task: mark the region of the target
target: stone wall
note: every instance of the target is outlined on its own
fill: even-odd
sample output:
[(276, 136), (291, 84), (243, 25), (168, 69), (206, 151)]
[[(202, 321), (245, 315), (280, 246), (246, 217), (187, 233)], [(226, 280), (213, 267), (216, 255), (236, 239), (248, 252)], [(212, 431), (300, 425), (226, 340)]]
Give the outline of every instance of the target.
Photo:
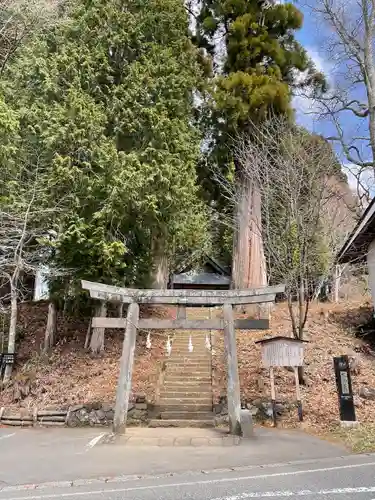
[[(109, 426), (113, 423), (115, 407), (115, 403), (103, 403), (97, 402), (77, 405), (63, 408), (48, 408), (39, 410), (35, 407), (31, 412), (24, 409), (18, 409), (17, 414), (13, 408), (0, 407), (0, 425), (11, 426), (66, 426), (70, 427), (93, 426)], [(148, 404), (146, 400), (146, 395), (139, 394), (134, 396), (129, 403), (129, 407), (127, 421), (127, 425), (139, 426), (146, 425), (151, 418), (158, 418), (160, 410), (152, 404)]]
[[(250, 401), (241, 401), (241, 407), (250, 410), (255, 421), (259, 423), (263, 423), (268, 420), (272, 420), (272, 404), (270, 400), (266, 398), (260, 398)], [(215, 421), (217, 425), (229, 424), (227, 397), (225, 396), (220, 396), (218, 403), (214, 405)], [(276, 404), (276, 410), (278, 417), (279, 417), (296, 407), (296, 402), (288, 403), (277, 401)]]
[[(115, 403), (101, 403), (94, 403), (71, 406), (68, 412), (66, 423), (68, 427), (97, 426), (108, 426), (112, 424), (114, 417)], [(129, 407), (127, 421), (127, 425), (143, 425), (147, 424), (149, 417), (149, 413), (152, 413), (153, 407), (147, 403), (145, 395), (139, 395), (134, 396), (133, 401), (129, 403)]]

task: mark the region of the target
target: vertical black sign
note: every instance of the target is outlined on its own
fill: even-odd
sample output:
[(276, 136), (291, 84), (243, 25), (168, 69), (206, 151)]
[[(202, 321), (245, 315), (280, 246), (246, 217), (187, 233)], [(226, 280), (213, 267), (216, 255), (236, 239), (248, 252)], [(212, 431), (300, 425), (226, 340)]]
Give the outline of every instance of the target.
[(349, 364), (349, 360), (348, 356), (344, 355), (339, 357), (334, 357), (334, 365), (338, 395), (339, 402), (340, 416), (340, 421), (356, 421), (355, 411)]

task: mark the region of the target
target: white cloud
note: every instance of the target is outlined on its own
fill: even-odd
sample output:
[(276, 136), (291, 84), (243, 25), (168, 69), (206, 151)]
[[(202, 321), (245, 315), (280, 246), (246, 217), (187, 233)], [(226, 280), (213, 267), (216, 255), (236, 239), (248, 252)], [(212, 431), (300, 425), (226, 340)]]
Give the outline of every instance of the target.
[(325, 74), (328, 79), (330, 83), (334, 83), (330, 80), (332, 79), (332, 74), (333, 64), (326, 59), (320, 55), (319, 51), (314, 47), (308, 47), (304, 50), (306, 50), (309, 56), (312, 60), (317, 70)]
[(351, 163), (347, 163), (342, 165), (343, 172), (347, 175), (348, 181), (349, 186), (353, 193), (360, 196), (365, 195), (365, 199), (369, 195), (372, 199), (375, 195), (375, 179), (374, 172), (369, 168), (361, 168), (357, 165)]
[[(298, 93), (293, 97), (292, 105), (296, 112), (297, 122), (310, 129), (314, 129), (314, 124), (317, 118), (317, 113), (319, 112), (320, 106), (319, 102), (311, 97), (311, 90), (307, 89)], [(323, 57), (315, 47), (306, 47), (305, 50), (313, 62), (317, 70), (325, 75), (329, 85), (332, 87), (334, 85), (333, 76), (333, 65), (328, 60)], [(300, 72), (296, 74), (296, 81), (302, 83), (306, 77), (306, 72)]]

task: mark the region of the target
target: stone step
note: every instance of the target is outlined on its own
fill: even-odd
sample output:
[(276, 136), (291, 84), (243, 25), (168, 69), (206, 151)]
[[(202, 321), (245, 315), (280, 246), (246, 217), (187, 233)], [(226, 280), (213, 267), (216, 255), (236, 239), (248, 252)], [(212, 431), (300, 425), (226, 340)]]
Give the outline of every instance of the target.
[(174, 420), (164, 420), (154, 419), (149, 422), (149, 427), (171, 427), (190, 428), (188, 427), (195, 428), (206, 428), (215, 426), (215, 422), (213, 418), (205, 420), (190, 420), (186, 419)]
[(164, 381), (163, 388), (164, 391), (170, 391), (174, 392), (179, 391), (190, 392), (188, 391), (197, 392), (212, 392), (212, 385), (211, 381), (208, 383), (193, 381), (189, 379), (181, 380)]
[(205, 375), (202, 381), (202, 377), (196, 377), (193, 372), (188, 375), (178, 377), (178, 374), (174, 374), (176, 375), (165, 373), (164, 384), (168, 382), (172, 385), (177, 382), (178, 384), (182, 383), (186, 383), (189, 385), (196, 385), (205, 386), (209, 385), (211, 387), (212, 383), (211, 376)]
[(187, 333), (185, 330), (185, 333), (179, 332), (181, 333), (176, 332), (174, 335), (174, 339), (178, 338), (179, 339), (189, 339), (190, 335), (193, 338), (205, 338), (205, 336), (209, 334), (204, 330), (195, 330), (190, 333)]
[(191, 353), (189, 350), (189, 342), (187, 341), (182, 342), (178, 341), (173, 341), (172, 344), (172, 353), (174, 347), (175, 351), (180, 350), (193, 354), (199, 352), (203, 354), (211, 355), (211, 350), (206, 347), (205, 342), (204, 340), (195, 340), (193, 339), (192, 343), (193, 347), (193, 351)]
[(189, 358), (194, 359), (211, 359), (211, 353), (210, 353), (206, 351), (190, 352), (189, 352), (187, 348), (186, 350), (182, 348), (181, 349), (175, 348), (175, 350), (173, 350), (173, 345), (170, 357), (171, 359), (175, 358), (179, 358), (183, 357), (189, 359)]
[(182, 371), (182, 369), (180, 370), (171, 370), (171, 371), (167, 368), (167, 369), (165, 373), (165, 379), (170, 378), (174, 379), (178, 377), (180, 378), (197, 380), (204, 379), (211, 380), (211, 375), (212, 371), (206, 371), (203, 373), (199, 373), (197, 374), (195, 370)]
[(200, 350), (194, 351), (191, 353), (186, 349), (182, 348), (179, 348), (172, 346), (171, 356), (170, 357), (172, 358), (178, 355), (179, 356), (189, 357), (193, 358), (198, 357), (202, 358), (211, 359), (211, 355), (205, 351), (204, 350)]
[(183, 365), (188, 366), (211, 366), (211, 360), (207, 359), (195, 359), (180, 357), (171, 359), (167, 361), (167, 365), (171, 365), (169, 366), (175, 365), (179, 366)]
[(168, 389), (163, 388), (160, 394), (160, 398), (184, 399), (194, 399), (192, 400), (200, 399), (205, 399), (203, 400), (212, 399), (212, 390), (205, 389), (204, 391), (199, 391), (199, 389), (193, 388), (190, 390), (179, 390), (174, 388)]
[(183, 419), (190, 420), (208, 420), (213, 417), (212, 411), (162, 411), (161, 414), (161, 420), (179, 420)]
[(173, 373), (171, 374), (180, 373), (191, 374), (193, 375), (198, 372), (203, 372), (206, 374), (211, 376), (212, 371), (211, 367), (201, 366), (197, 365), (199, 366), (192, 367), (183, 365), (180, 366), (176, 365), (178, 366), (167, 365), (166, 370), (167, 373)]
[(211, 384), (211, 376), (209, 375), (205, 375), (197, 376), (191, 372), (190, 376), (185, 375), (181, 374), (177, 374), (177, 373), (174, 375), (167, 372), (164, 379), (164, 383), (166, 384), (169, 382), (183, 382), (181, 383), (189, 382), (193, 384)]
[[(192, 336), (192, 343), (194, 348), (195, 344), (202, 347), (207, 349), (206, 344), (206, 338), (205, 336), (201, 337), (196, 337)], [(173, 344), (177, 344), (187, 346), (189, 345), (189, 337), (183, 338), (178, 337), (180, 338), (175, 338), (172, 340)]]
[(205, 357), (210, 358), (212, 353), (207, 350), (200, 349), (194, 350), (191, 352), (189, 351), (187, 346), (185, 347), (180, 346), (172, 345), (171, 356), (172, 357), (178, 354), (185, 355), (183, 356), (200, 357)]
[[(192, 339), (193, 348), (193, 352), (196, 352), (196, 350), (204, 351), (205, 352), (210, 353), (210, 350), (206, 347), (205, 343), (205, 339), (200, 340)], [(172, 346), (188, 350), (189, 343), (187, 339), (186, 341), (175, 340), (173, 341), (172, 342)]]
[(211, 360), (192, 361), (192, 360), (185, 361), (182, 359), (172, 359), (168, 361), (167, 362), (167, 366), (184, 366), (188, 367), (195, 368), (199, 366), (202, 366), (211, 368)]
[(179, 350), (183, 350), (181, 351), (186, 352), (191, 354), (199, 352), (199, 353), (204, 354), (210, 355), (211, 351), (206, 347), (204, 343), (198, 342), (193, 341), (193, 351), (190, 353), (189, 349), (189, 344), (186, 342), (181, 343), (179, 342), (174, 341), (173, 343), (172, 341), (172, 349)]
[[(207, 401), (209, 400), (212, 401), (212, 391), (196, 391), (198, 390), (184, 391), (185, 392), (175, 390), (171, 391), (164, 389), (160, 394), (160, 400), (165, 398), (170, 399), (186, 399), (196, 401), (197, 399)], [(198, 401), (201, 403), (202, 401)]]
[(212, 396), (203, 398), (202, 397), (196, 398), (188, 398), (186, 397), (174, 398), (167, 396), (169, 397), (166, 397), (160, 398), (159, 402), (159, 406), (164, 405), (211, 405), (212, 407)]
[(167, 371), (168, 370), (176, 371), (180, 370), (184, 370), (197, 371), (207, 371), (211, 373), (212, 369), (211, 365), (205, 364), (188, 365), (186, 364), (175, 364), (171, 363), (166, 366)]
[(188, 399), (197, 400), (197, 398), (202, 399), (212, 399), (212, 390), (202, 391), (196, 391), (194, 387), (190, 391), (181, 389), (180, 391), (176, 390), (167, 390), (163, 389), (160, 393), (160, 399), (168, 398), (177, 399)]
[(203, 412), (212, 414), (212, 404), (204, 404), (200, 405), (196, 404), (179, 404), (175, 405), (167, 404), (160, 402), (160, 413), (163, 414), (166, 412), (171, 412), (192, 413)]
[[(173, 342), (189, 343), (189, 339), (190, 335), (188, 334), (185, 336), (174, 335)], [(205, 345), (205, 343), (206, 335), (204, 334), (202, 335), (191, 335), (192, 341), (194, 346), (194, 342), (199, 342)]]
[[(192, 341), (193, 349), (198, 348), (205, 349), (208, 353), (209, 351), (208, 347), (207, 349), (205, 338), (194, 338), (193, 336)], [(189, 338), (185, 339), (175, 339), (172, 341), (172, 345), (179, 346), (180, 346), (187, 349), (189, 345)]]
[(211, 364), (212, 362), (211, 358), (207, 356), (202, 356), (196, 357), (188, 355), (185, 356), (181, 354), (176, 355), (172, 356), (167, 360), (167, 363), (185, 363), (191, 365), (199, 363), (206, 364)]
[(194, 359), (183, 357), (177, 357), (171, 359), (167, 361), (167, 365), (174, 365), (181, 366), (179, 365), (192, 366), (211, 366), (212, 363), (210, 359)]
[(189, 379), (192, 377), (206, 377), (211, 378), (212, 372), (212, 370), (208, 370), (205, 368), (185, 368), (181, 367), (180, 369), (168, 367), (167, 365), (167, 368), (164, 374), (165, 377), (169, 375), (173, 377), (180, 374)]
[(206, 382), (211, 382), (211, 371), (206, 371), (204, 372), (192, 370), (177, 370), (173, 371), (168, 369), (165, 373), (164, 380), (166, 380), (170, 377), (177, 377), (180, 379), (187, 380), (191, 380), (202, 379), (208, 381)]
[(170, 375), (175, 376), (176, 374), (180, 374), (181, 376), (188, 377), (192, 376), (197, 377), (211, 377), (212, 370), (208, 369), (195, 369), (181, 368), (177, 368), (167, 367), (166, 374), (166, 375)]

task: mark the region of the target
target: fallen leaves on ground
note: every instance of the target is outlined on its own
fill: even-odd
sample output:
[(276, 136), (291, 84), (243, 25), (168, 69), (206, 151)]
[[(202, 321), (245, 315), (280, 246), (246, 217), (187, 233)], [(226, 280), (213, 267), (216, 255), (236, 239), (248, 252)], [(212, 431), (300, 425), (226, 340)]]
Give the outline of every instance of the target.
[[(45, 357), (38, 354), (46, 322), (46, 305), (22, 306), (20, 316), (20, 326), (23, 339), (19, 345), (15, 380), (29, 377), (31, 381), (29, 395), (20, 401), (14, 402), (14, 386), (0, 392), (0, 406), (35, 407), (42, 408), (92, 402), (112, 402), (115, 396), (123, 336), (119, 330), (106, 331), (105, 350), (102, 356), (93, 357), (83, 347), (89, 318), (74, 321), (60, 317), (58, 342), (51, 356)], [(307, 385), (301, 388), (304, 411), (304, 428), (319, 434), (327, 434), (336, 426), (339, 419), (338, 401), (333, 366), (333, 357), (344, 354), (355, 356), (358, 366), (352, 378), (356, 402), (357, 419), (363, 424), (372, 423), (375, 413), (375, 402), (362, 399), (358, 396), (360, 387), (375, 387), (375, 358), (367, 337), (361, 340), (355, 337), (354, 329), (370, 320), (372, 310), (369, 303), (362, 299), (336, 304), (313, 304), (306, 333), (306, 371)], [(285, 304), (277, 304), (272, 311), (271, 331), (237, 331), (238, 358), (242, 400), (250, 401), (259, 398), (270, 399), (269, 374), (261, 365), (260, 348), (254, 343), (268, 334), (289, 336), (291, 331), (289, 315)], [(146, 349), (146, 332), (141, 332), (138, 337), (133, 378), (133, 393), (145, 393), (149, 401), (153, 400), (162, 363), (165, 359), (166, 334), (153, 331), (151, 335), (152, 345), (151, 350)], [(213, 350), (213, 386), (215, 401), (226, 392), (226, 359), (224, 355), (224, 340), (222, 332), (215, 332), (212, 338)], [(294, 402), (296, 398), (293, 373), (284, 368), (275, 369), (277, 399), (283, 402)], [(290, 427), (298, 426), (296, 409), (282, 416), (279, 426)], [(189, 310), (189, 317), (208, 317), (207, 309)], [(164, 311), (164, 316), (172, 317), (176, 311)], [(220, 309), (213, 309), (211, 315), (221, 315)], [(155, 311), (148, 311), (148, 315), (155, 315)]]
[[(309, 341), (305, 348), (305, 370), (307, 385), (301, 387), (304, 412), (304, 429), (308, 428), (315, 432), (329, 431), (339, 420), (339, 411), (333, 362), (333, 357), (346, 354), (355, 357), (357, 366), (356, 373), (352, 373), (353, 389), (355, 396), (357, 419), (362, 423), (370, 423), (374, 421), (375, 409), (375, 401), (364, 400), (358, 396), (360, 388), (364, 386), (375, 388), (375, 357), (371, 347), (366, 340), (356, 338), (354, 329), (370, 320), (372, 312), (369, 302), (362, 298), (357, 300), (335, 304), (312, 304), (305, 339)], [(291, 332), (289, 313), (285, 304), (277, 304), (273, 310), (270, 323), (271, 331), (237, 331), (237, 344), (239, 371), (241, 390), (241, 400), (249, 402), (261, 397), (270, 400), (269, 371), (262, 369), (260, 347), (254, 341), (264, 338), (266, 334), (274, 336), (281, 335), (290, 336)], [(223, 336), (216, 333), (213, 361), (213, 375), (214, 397), (217, 402), (220, 395), (226, 394), (226, 361)], [(284, 368), (275, 368), (276, 396), (279, 401), (291, 403), (296, 401), (294, 373)], [(298, 427), (297, 408), (283, 416), (280, 422), (281, 427)]]
[[(25, 408), (68, 407), (68, 405), (95, 402), (113, 402), (115, 398), (122, 346), (123, 334), (122, 330), (105, 330), (105, 350), (101, 355), (93, 356), (84, 347), (85, 339), (89, 318), (79, 320), (59, 315), (58, 322), (58, 341), (51, 354), (47, 356), (40, 353), (47, 316), (47, 304), (24, 304), (20, 309), (20, 317), (19, 322), (22, 338), (17, 350), (17, 364), (13, 384), (0, 392), (0, 406)], [(133, 375), (132, 392), (145, 394), (150, 402), (154, 400), (157, 381), (165, 353), (166, 334), (158, 332), (151, 333), (152, 349), (146, 349), (147, 332), (141, 331), (137, 338)], [(15, 388), (26, 384), (30, 385), (30, 393), (20, 401), (15, 401)], [(144, 316), (155, 315), (155, 311), (145, 311)], [(169, 316), (169, 311), (164, 311), (159, 317)]]

